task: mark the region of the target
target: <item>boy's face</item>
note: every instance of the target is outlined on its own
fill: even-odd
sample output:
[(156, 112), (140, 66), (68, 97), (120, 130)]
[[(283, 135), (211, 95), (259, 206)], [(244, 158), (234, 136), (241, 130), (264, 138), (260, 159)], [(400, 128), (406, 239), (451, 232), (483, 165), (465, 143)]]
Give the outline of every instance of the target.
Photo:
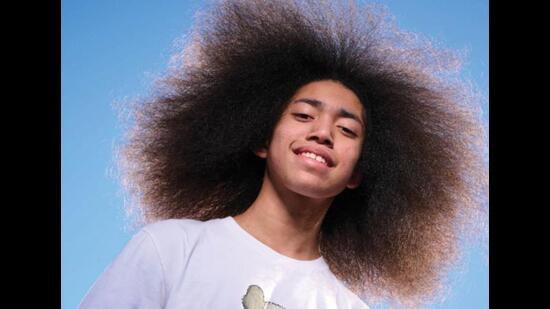
[(360, 156), (365, 133), (365, 123), (363, 107), (358, 98), (350, 89), (335, 81), (324, 80), (310, 83), (300, 88), (291, 99), (275, 128), (268, 148), (257, 151), (257, 155), (266, 159), (267, 172), (270, 180), (276, 187), (283, 186), (296, 193), (313, 198), (328, 198), (336, 196), (346, 188), (354, 188), (358, 186), (360, 179), (353, 171)]

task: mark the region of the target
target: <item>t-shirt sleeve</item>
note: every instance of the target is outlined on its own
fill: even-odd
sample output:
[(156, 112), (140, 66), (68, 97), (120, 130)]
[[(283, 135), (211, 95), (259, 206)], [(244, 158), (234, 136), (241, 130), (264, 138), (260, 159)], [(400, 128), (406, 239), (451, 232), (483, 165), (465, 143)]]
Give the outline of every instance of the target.
[(144, 230), (140, 230), (128, 243), (117, 257), (97, 280), (79, 305), (79, 309), (98, 308), (116, 308), (120, 309), (131, 308), (164, 308), (166, 296), (163, 265), (156, 246), (150, 234)]

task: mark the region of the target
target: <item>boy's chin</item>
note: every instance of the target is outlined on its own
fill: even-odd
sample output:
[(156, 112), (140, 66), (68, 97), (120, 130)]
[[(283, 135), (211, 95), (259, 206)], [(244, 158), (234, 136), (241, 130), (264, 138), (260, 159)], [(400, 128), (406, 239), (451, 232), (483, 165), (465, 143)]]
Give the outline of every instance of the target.
[(313, 199), (329, 199), (333, 198), (343, 191), (343, 190), (331, 188), (324, 188), (314, 185), (302, 184), (294, 186), (291, 190), (300, 195)]

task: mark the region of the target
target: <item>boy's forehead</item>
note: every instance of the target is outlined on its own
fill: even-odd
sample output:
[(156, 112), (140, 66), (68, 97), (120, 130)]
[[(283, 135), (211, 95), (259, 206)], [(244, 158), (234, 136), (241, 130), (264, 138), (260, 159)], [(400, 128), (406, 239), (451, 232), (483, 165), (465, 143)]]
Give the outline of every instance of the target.
[(299, 88), (295, 93), (291, 100), (293, 102), (301, 98), (310, 98), (315, 99), (329, 105), (340, 105), (355, 109), (362, 110), (363, 107), (357, 95), (350, 89), (338, 82), (330, 80), (324, 80), (322, 81), (317, 81), (311, 82)]
[(310, 82), (298, 89), (291, 99), (287, 108), (297, 104), (307, 104), (319, 109), (331, 109), (337, 111), (346, 118), (353, 118), (364, 124), (364, 107), (355, 93), (345, 86), (338, 82), (330, 80)]

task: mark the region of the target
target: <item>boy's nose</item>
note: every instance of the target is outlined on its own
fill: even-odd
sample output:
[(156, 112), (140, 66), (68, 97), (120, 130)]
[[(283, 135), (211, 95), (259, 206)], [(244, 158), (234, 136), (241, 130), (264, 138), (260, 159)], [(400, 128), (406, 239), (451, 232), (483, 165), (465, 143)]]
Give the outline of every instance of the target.
[(325, 145), (332, 149), (333, 145), (333, 139), (331, 130), (329, 126), (327, 125), (317, 125), (319, 126), (315, 126), (307, 137), (306, 140), (310, 141), (314, 141), (320, 144)]

